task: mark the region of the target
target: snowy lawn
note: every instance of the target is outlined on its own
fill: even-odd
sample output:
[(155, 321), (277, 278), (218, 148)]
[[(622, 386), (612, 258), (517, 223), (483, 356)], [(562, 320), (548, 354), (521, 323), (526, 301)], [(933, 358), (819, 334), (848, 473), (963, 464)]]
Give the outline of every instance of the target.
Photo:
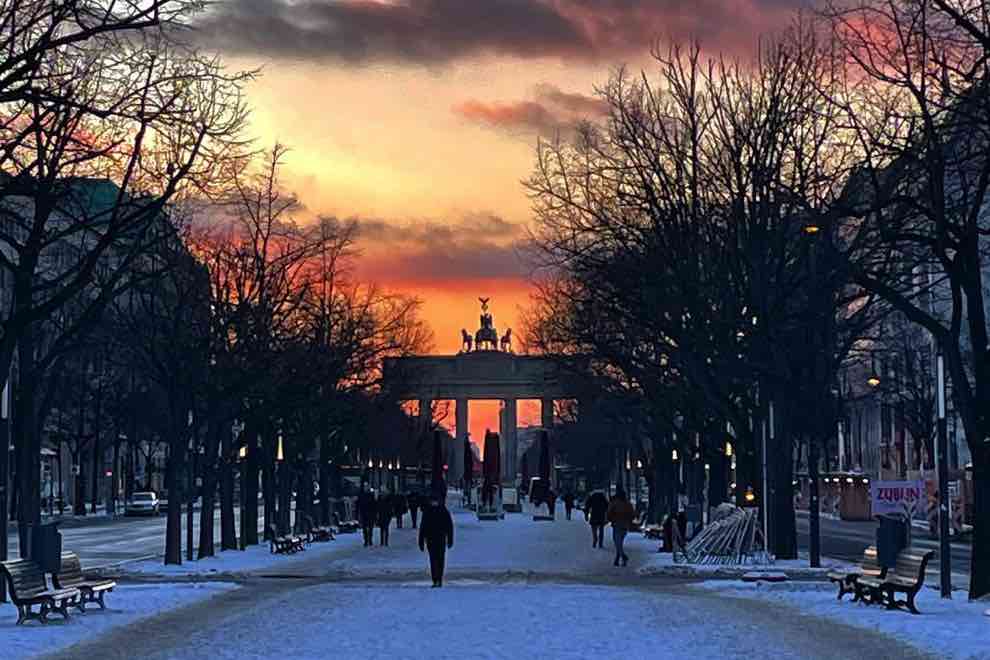
[(766, 601), (791, 607), (803, 614), (827, 619), (855, 627), (879, 632), (907, 643), (921, 650), (936, 654), (939, 658), (990, 660), (990, 617), (985, 616), (986, 603), (969, 603), (964, 592), (956, 592), (952, 600), (942, 600), (936, 590), (924, 589), (917, 597), (917, 606), (923, 615), (915, 616), (903, 611), (889, 611), (882, 607), (850, 602), (848, 595), (841, 602), (836, 599), (835, 586), (819, 583), (749, 584), (738, 581), (713, 581), (700, 584), (694, 588), (717, 591), (721, 595), (742, 599)]
[(304, 551), (289, 555), (272, 554), (268, 543), (252, 546), (243, 551), (233, 550), (218, 552), (215, 556), (191, 562), (185, 561), (180, 565), (165, 566), (160, 559), (149, 560), (123, 565), (114, 569), (114, 574), (136, 574), (146, 576), (179, 576), (226, 575), (235, 575), (272, 568), (284, 569), (301, 562), (321, 558), (330, 558), (336, 554), (361, 545), (361, 533), (337, 535), (338, 540), (308, 545)]
[(186, 584), (119, 585), (106, 598), (107, 608), (104, 612), (90, 605), (85, 614), (78, 614), (76, 610), (71, 610), (71, 618), (65, 622), (57, 615), (52, 615), (47, 625), (32, 621), (16, 627), (16, 610), (11, 604), (0, 604), (0, 650), (5, 658), (25, 658), (58, 650), (87, 639), (91, 639), (112, 629), (180, 607), (210, 598), (237, 588), (234, 583), (214, 583)]

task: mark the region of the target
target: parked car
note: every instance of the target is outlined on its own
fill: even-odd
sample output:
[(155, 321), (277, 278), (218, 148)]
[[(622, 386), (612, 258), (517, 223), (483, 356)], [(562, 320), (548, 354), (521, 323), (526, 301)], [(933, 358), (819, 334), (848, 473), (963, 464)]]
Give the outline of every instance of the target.
[(155, 492), (134, 492), (130, 501), (126, 504), (125, 511), (125, 515), (158, 515), (161, 507), (161, 502)]

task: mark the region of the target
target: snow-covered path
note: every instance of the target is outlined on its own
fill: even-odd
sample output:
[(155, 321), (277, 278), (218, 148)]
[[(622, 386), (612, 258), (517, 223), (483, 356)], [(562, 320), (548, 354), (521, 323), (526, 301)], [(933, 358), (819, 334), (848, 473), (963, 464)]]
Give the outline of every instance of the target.
[(720, 597), (717, 592), (690, 588), (680, 580), (640, 578), (634, 570), (656, 546), (634, 539), (629, 547), (630, 567), (612, 567), (610, 550), (593, 550), (584, 520), (535, 522), (527, 515), (509, 515), (505, 521), (480, 523), (467, 513), (458, 513), (445, 589), (430, 590), (425, 558), (416, 547), (413, 529), (393, 530), (391, 547), (369, 549), (350, 543), (329, 554), (269, 568), (230, 593), (118, 629), (52, 657), (69, 658), (133, 658), (138, 648), (143, 658), (458, 658), (633, 658), (658, 656), (668, 658), (777, 658), (924, 657), (902, 645), (873, 633), (801, 615), (784, 606)]

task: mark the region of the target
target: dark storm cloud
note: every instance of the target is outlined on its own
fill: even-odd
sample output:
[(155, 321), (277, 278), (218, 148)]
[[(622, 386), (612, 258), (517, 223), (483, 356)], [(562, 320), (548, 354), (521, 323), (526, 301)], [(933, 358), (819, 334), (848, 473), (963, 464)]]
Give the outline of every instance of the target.
[(531, 56), (543, 54), (548, 39), (552, 47), (573, 54), (591, 47), (577, 28), (551, 7), (537, 0), (401, 0), (390, 2), (367, 0), (305, 0), (298, 2), (283, 0), (236, 0), (217, 7), (200, 25), (203, 42), (232, 52), (311, 59), (328, 57), (358, 62), (381, 59), (430, 63), (486, 52)]
[(377, 219), (356, 219), (359, 240), (364, 252), (360, 264), (362, 273), (372, 279), (391, 281), (429, 281), (444, 282), (455, 280), (502, 278), (517, 278), (524, 274), (524, 268), (517, 251), (522, 232), (521, 227), (491, 213), (470, 213), (454, 223), (443, 223), (434, 221), (398, 223)]
[(233, 0), (213, 6), (199, 24), (202, 44), (238, 54), (314, 60), (335, 59), (357, 63), (392, 61), (434, 64), (477, 55), (498, 54), (529, 58), (549, 56), (591, 61), (612, 60), (645, 51), (656, 37), (701, 38), (708, 46), (722, 50), (751, 49), (756, 34), (784, 25), (789, 10), (809, 4), (809, 0), (303, 0)]

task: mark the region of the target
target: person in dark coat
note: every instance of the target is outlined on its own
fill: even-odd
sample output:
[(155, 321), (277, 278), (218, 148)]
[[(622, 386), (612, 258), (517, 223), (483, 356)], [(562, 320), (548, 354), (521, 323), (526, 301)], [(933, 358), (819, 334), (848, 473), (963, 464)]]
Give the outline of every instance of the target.
[(404, 494), (396, 492), (392, 497), (393, 512), (395, 516), (397, 529), (402, 529), (403, 525), (403, 518), (407, 510), (408, 506), (407, 500)]
[(377, 502), (377, 521), (379, 529), (379, 546), (389, 546), (389, 531), (391, 522), (393, 515), (393, 505), (391, 496), (382, 493)]
[(607, 519), (613, 526), (613, 540), (616, 554), (614, 562), (614, 566), (627, 566), (629, 559), (624, 550), (624, 541), (627, 534), (632, 527), (635, 517), (635, 511), (632, 505), (628, 500), (624, 491), (619, 487), (610, 503), (607, 512)]
[(369, 547), (373, 545), (373, 532), (377, 517), (376, 504), (374, 494), (371, 490), (362, 490), (359, 495), (357, 501), (357, 512), (359, 521), (361, 525), (364, 541), (364, 546)]
[(453, 523), (452, 518), (443, 501), (443, 497), (435, 489), (428, 504), (424, 509), (419, 532), (419, 546), (421, 551), (428, 550), (433, 583), (432, 588), (442, 587), (446, 550), (453, 547)]
[(407, 500), (411, 518), (412, 526), (413, 530), (417, 528), (417, 522), (420, 505), (420, 496), (416, 493), (413, 492), (408, 495)]
[(570, 491), (566, 491), (562, 498), (565, 506), (565, 514), (567, 520), (571, 520), (575, 499), (574, 495)]
[(593, 547), (603, 548), (604, 529), (608, 507), (608, 501), (604, 493), (600, 490), (596, 490), (589, 496), (585, 502), (585, 515), (590, 524), (592, 533)]

